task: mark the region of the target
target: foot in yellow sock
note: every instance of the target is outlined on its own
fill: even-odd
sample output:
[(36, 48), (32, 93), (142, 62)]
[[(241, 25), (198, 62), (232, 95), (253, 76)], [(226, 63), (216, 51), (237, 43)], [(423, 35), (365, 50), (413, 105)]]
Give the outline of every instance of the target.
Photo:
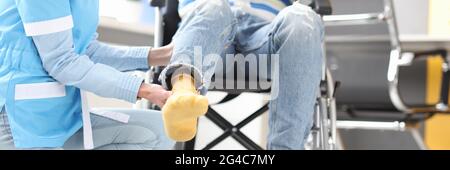
[(189, 75), (185, 74), (181, 74), (175, 78), (172, 82), (173, 86), (172, 90), (173, 94), (168, 99), (166, 103), (162, 109), (165, 130), (169, 137), (176, 141), (187, 141), (191, 139), (196, 135), (197, 127), (197, 118), (202, 115), (206, 114), (208, 107), (208, 101), (206, 97), (198, 94), (195, 88), (194, 79)]

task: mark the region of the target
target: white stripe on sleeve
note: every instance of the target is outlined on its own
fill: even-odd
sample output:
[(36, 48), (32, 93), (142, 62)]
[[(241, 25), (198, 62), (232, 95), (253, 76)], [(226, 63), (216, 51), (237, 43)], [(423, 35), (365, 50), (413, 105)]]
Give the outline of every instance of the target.
[(24, 23), (24, 28), (27, 36), (33, 36), (49, 34), (59, 32), (73, 28), (73, 20), (71, 15), (68, 16), (55, 19), (37, 22), (29, 23)]

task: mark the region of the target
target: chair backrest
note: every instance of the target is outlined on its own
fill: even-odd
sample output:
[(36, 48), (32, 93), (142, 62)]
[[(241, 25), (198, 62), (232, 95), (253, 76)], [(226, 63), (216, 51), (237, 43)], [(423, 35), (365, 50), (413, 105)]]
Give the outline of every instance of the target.
[[(329, 67), (332, 70), (334, 78), (342, 82), (336, 97), (339, 106), (349, 107), (358, 110), (364, 110), (371, 111), (375, 110), (390, 111), (399, 113), (399, 108), (394, 106), (391, 96), (390, 85), (387, 78), (390, 62), (390, 54), (393, 49), (391, 34), (389, 26), (386, 22), (380, 22), (363, 25), (350, 25), (335, 27), (327, 27), (327, 54)], [(429, 58), (425, 57), (414, 61), (409, 65), (399, 67), (398, 78), (398, 91), (405, 105), (409, 107), (413, 107), (422, 108), (427, 107), (431, 108), (441, 102), (430, 96), (440, 96), (440, 89), (444, 89), (440, 83), (442, 79), (442, 69), (439, 69), (444, 62), (438, 58), (434, 57)], [(371, 13), (383, 12), (385, 3), (390, 1), (376, 0), (342, 0), (338, 3), (332, 0), (334, 12), (338, 14)], [(433, 54), (440, 54), (440, 51), (434, 51)], [(363, 9), (355, 9), (354, 6), (356, 6)], [(441, 98), (445, 99), (447, 96)]]
[(320, 15), (331, 15), (332, 13), (332, 6), (330, 0), (299, 0), (300, 3), (310, 6), (315, 11)]
[(166, 45), (170, 43), (178, 28), (178, 26), (181, 21), (181, 19), (179, 15), (178, 10), (179, 1), (177, 0), (168, 0), (165, 8), (163, 17), (164, 25), (164, 30), (163, 45)]
[[(334, 79), (341, 81), (341, 85), (338, 90), (336, 98), (338, 105), (351, 107), (356, 109), (371, 110), (390, 110), (395, 111), (397, 110), (393, 105), (390, 99), (386, 77), (389, 63), (390, 42), (387, 40), (379, 40), (381, 41), (363, 42), (359, 41), (331, 42), (327, 44), (327, 52), (329, 68), (332, 68), (332, 72)], [(434, 102), (427, 101), (427, 95), (431, 95), (428, 89), (432, 88), (437, 89), (441, 89), (440, 85), (432, 82), (439, 81), (441, 72), (438, 68), (442, 65), (442, 61), (435, 62), (435, 58), (424, 58), (414, 61), (411, 65), (400, 67), (399, 74), (399, 89), (401, 96), (405, 101), (408, 106), (428, 106), (438, 104)]]

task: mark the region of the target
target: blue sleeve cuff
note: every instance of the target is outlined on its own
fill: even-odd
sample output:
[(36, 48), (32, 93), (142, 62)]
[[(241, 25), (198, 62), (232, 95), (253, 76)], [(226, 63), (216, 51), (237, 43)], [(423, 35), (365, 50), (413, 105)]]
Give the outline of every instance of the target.
[(128, 74), (123, 74), (118, 78), (117, 91), (117, 98), (127, 101), (131, 103), (135, 103), (137, 101), (138, 97), (138, 92), (141, 85), (144, 81), (144, 79), (140, 77), (136, 77)]
[(134, 66), (138, 69), (136, 70), (148, 70), (150, 69), (148, 61), (148, 57), (151, 49), (151, 47), (130, 47), (129, 49), (130, 55), (129, 53), (130, 59), (130, 65)]

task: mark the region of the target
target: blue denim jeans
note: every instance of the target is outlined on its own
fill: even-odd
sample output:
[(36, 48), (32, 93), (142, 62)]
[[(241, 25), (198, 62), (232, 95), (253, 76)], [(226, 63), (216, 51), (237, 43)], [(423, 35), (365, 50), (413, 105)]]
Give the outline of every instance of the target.
[[(124, 113), (130, 116), (128, 123), (125, 124), (111, 119), (91, 114), (91, 119), (93, 131), (94, 147), (99, 150), (164, 150), (173, 149), (175, 142), (169, 139), (165, 134), (163, 127), (161, 114), (159, 111), (145, 110), (119, 109), (114, 109), (109, 111)], [(14, 150), (20, 148), (15, 148), (6, 112), (3, 109), (0, 113), (0, 150)], [(47, 150), (51, 149), (62, 150), (84, 150), (83, 139), (83, 130), (81, 129), (67, 140), (64, 146), (60, 148), (26, 148), (29, 149), (43, 149)]]
[[(278, 69), (271, 72), (277, 71), (277, 76), (272, 78), (272, 93), (276, 88), (277, 94), (270, 102), (268, 149), (276, 150), (289, 149), (304, 149), (304, 142), (310, 131), (312, 125), (314, 106), (320, 82), (322, 62), (323, 25), (319, 16), (309, 7), (296, 3), (282, 10), (273, 21), (268, 21), (245, 12), (237, 7), (230, 7), (227, 0), (196, 0), (195, 10), (183, 17), (180, 27), (173, 39), (174, 50), (170, 65), (164, 70), (166, 71), (173, 67), (181, 65), (188, 65), (199, 71), (202, 76), (200, 81), (209, 84), (218, 62), (221, 58), (213, 57), (207, 57), (211, 54), (219, 54), (224, 59), (228, 53), (239, 53), (245, 56), (249, 54), (269, 54), (278, 54)], [(201, 47), (202, 55), (195, 55), (195, 47)], [(168, 74), (163, 71), (161, 80), (167, 79)]]

